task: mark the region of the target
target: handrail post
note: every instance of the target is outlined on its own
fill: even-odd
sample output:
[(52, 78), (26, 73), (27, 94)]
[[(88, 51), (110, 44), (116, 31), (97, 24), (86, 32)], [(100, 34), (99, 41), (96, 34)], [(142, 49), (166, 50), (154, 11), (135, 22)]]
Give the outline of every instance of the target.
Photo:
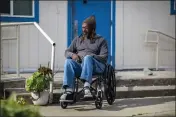
[(52, 103), (53, 101), (53, 87), (54, 75), (54, 71), (55, 57), (55, 44), (51, 39), (44, 31), (35, 21), (34, 24), (35, 26), (44, 36), (52, 45), (51, 60), (51, 69), (53, 72), (52, 81), (50, 83), (49, 94), (50, 92), (49, 99), (49, 103)]
[(51, 68), (53, 72), (52, 81), (50, 83), (50, 90), (49, 103), (51, 104), (53, 101), (53, 89), (54, 75), (54, 71), (55, 57), (55, 43), (53, 43), (52, 46), (51, 59)]
[(160, 34), (156, 33), (157, 35), (157, 39), (156, 52), (156, 70), (158, 70), (159, 60), (159, 35)]
[(16, 44), (17, 47), (16, 52), (16, 72), (18, 78), (20, 75), (20, 26), (18, 25), (16, 25), (16, 35), (17, 39)]
[(147, 40), (148, 38), (147, 39), (148, 35), (148, 32), (150, 31), (147, 31), (145, 37), (145, 42), (149, 41)]

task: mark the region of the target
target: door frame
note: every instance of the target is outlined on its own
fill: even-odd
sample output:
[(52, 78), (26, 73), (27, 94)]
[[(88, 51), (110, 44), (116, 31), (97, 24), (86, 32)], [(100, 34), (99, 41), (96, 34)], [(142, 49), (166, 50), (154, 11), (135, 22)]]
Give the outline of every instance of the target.
[[(115, 31), (116, 33), (115, 29), (116, 31), (115, 25), (116, 27), (115, 21), (116, 23), (116, 0), (111, 0), (111, 29), (110, 33), (111, 31), (110, 37), (111, 35), (111, 55), (110, 53), (111, 57), (111, 64), (115, 69), (115, 55), (116, 57), (115, 50), (115, 45), (116, 41), (115, 43), (116, 34)], [(73, 26), (72, 19), (72, 12), (73, 4), (74, 0), (68, 0), (67, 3), (68, 1), (67, 8), (67, 46), (68, 48), (71, 43), (72, 39), (72, 24)]]

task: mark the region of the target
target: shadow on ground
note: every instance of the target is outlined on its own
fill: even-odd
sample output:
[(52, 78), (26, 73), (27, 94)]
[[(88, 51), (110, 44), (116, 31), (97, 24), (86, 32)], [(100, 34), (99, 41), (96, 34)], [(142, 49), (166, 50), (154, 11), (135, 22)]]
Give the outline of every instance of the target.
[(113, 103), (115, 104), (111, 105), (106, 104), (102, 109), (103, 110), (113, 111), (117, 111), (121, 110), (125, 108), (130, 108), (134, 107), (147, 106), (161, 104), (168, 102), (175, 101), (175, 98), (173, 97), (169, 97), (165, 98), (148, 98), (134, 99), (124, 100), (120, 100)]
[[(109, 105), (106, 100), (103, 102), (103, 106), (101, 110), (114, 111), (118, 111), (122, 110), (126, 108), (138, 107), (143, 106), (147, 106), (161, 104), (168, 102), (175, 101), (175, 98), (173, 97), (163, 97), (165, 98), (159, 97), (161, 98), (157, 97), (159, 98), (148, 98), (128, 99), (120, 100), (116, 100), (113, 105)], [(95, 106), (95, 105), (94, 101), (90, 101), (88, 102), (79, 102), (75, 104), (71, 105), (68, 105), (67, 109), (73, 109), (79, 111), (86, 111), (97, 110)], [(60, 106), (59, 104), (58, 106)]]

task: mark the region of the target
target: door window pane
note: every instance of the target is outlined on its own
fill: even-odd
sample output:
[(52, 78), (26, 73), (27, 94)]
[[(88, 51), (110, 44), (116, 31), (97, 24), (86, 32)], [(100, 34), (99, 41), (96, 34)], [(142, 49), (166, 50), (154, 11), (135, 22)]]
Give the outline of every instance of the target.
[(13, 5), (14, 16), (15, 15), (23, 15), (32, 16), (32, 0), (14, 0)]

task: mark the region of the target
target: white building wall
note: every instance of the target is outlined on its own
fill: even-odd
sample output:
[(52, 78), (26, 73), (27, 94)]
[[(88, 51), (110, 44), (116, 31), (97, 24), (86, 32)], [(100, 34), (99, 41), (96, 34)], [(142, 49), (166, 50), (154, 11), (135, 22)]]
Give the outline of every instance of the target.
[[(170, 1), (116, 1), (116, 64), (116, 69), (132, 68), (155, 67), (155, 45), (146, 46), (144, 42), (145, 32), (150, 29), (158, 30), (174, 37), (175, 37), (175, 16), (170, 15)], [(40, 22), (39, 24), (44, 31), (56, 42), (56, 53), (55, 64), (56, 69), (62, 70), (64, 65), (64, 51), (67, 46), (67, 1), (40, 1)], [(46, 65), (50, 61), (51, 53), (51, 46), (49, 42), (38, 31), (34, 26), (21, 26), (20, 31), (20, 66), (22, 70), (26, 69), (27, 70), (39, 68), (39, 64)], [(4, 69), (15, 69), (16, 65), (16, 51), (15, 49), (16, 45), (16, 41), (4, 41), (2, 45), (3, 47), (3, 65)], [(174, 67), (175, 63), (175, 52), (163, 51), (163, 49), (160, 53), (159, 65), (167, 67)], [(176, 49), (174, 43), (165, 37), (161, 35), (161, 47), (168, 49)], [(2, 37), (13, 37), (15, 34), (13, 28), (2, 28)], [(154, 39), (156, 38), (152, 35), (149, 37)]]
[[(146, 67), (155, 68), (155, 63), (156, 47), (154, 44), (150, 45), (146, 45), (144, 42), (145, 36), (146, 31), (149, 29), (158, 30), (162, 32), (172, 36), (175, 37), (175, 15), (170, 15), (170, 1), (116, 1), (116, 68), (120, 69), (129, 68), (141, 68)], [(173, 51), (169, 51), (161, 50), (159, 54), (159, 66), (162, 67), (162, 66), (167, 67), (175, 67), (175, 52)], [(170, 49), (175, 49), (175, 44), (173, 40), (167, 38), (167, 37), (160, 35), (161, 40), (160, 45), (161, 48)], [(150, 33), (149, 35), (149, 39), (154, 40), (156, 39), (155, 35)]]
[[(67, 44), (67, 1), (39, 1), (40, 9), (40, 13), (39, 19), (40, 17), (40, 22), (39, 24), (44, 31), (49, 35), (54, 42), (56, 42), (56, 56), (55, 60), (56, 62), (56, 66), (55, 64), (56, 69), (63, 67), (64, 59), (64, 53), (63, 53), (66, 48)], [(36, 26), (30, 25), (32, 26), (21, 26), (20, 29), (20, 66), (22, 70), (26, 69), (27, 71), (35, 69), (40, 66), (38, 64), (47, 65), (50, 60), (51, 56), (51, 45), (46, 39), (35, 27)], [(4, 41), (2, 45), (3, 45), (3, 64), (4, 70), (11, 69), (9, 70), (14, 70), (16, 66), (16, 49), (15, 51), (16, 45), (16, 41)], [(2, 36), (5, 37), (11, 37), (15, 35), (15, 29), (9, 28), (3, 28), (2, 31)]]

